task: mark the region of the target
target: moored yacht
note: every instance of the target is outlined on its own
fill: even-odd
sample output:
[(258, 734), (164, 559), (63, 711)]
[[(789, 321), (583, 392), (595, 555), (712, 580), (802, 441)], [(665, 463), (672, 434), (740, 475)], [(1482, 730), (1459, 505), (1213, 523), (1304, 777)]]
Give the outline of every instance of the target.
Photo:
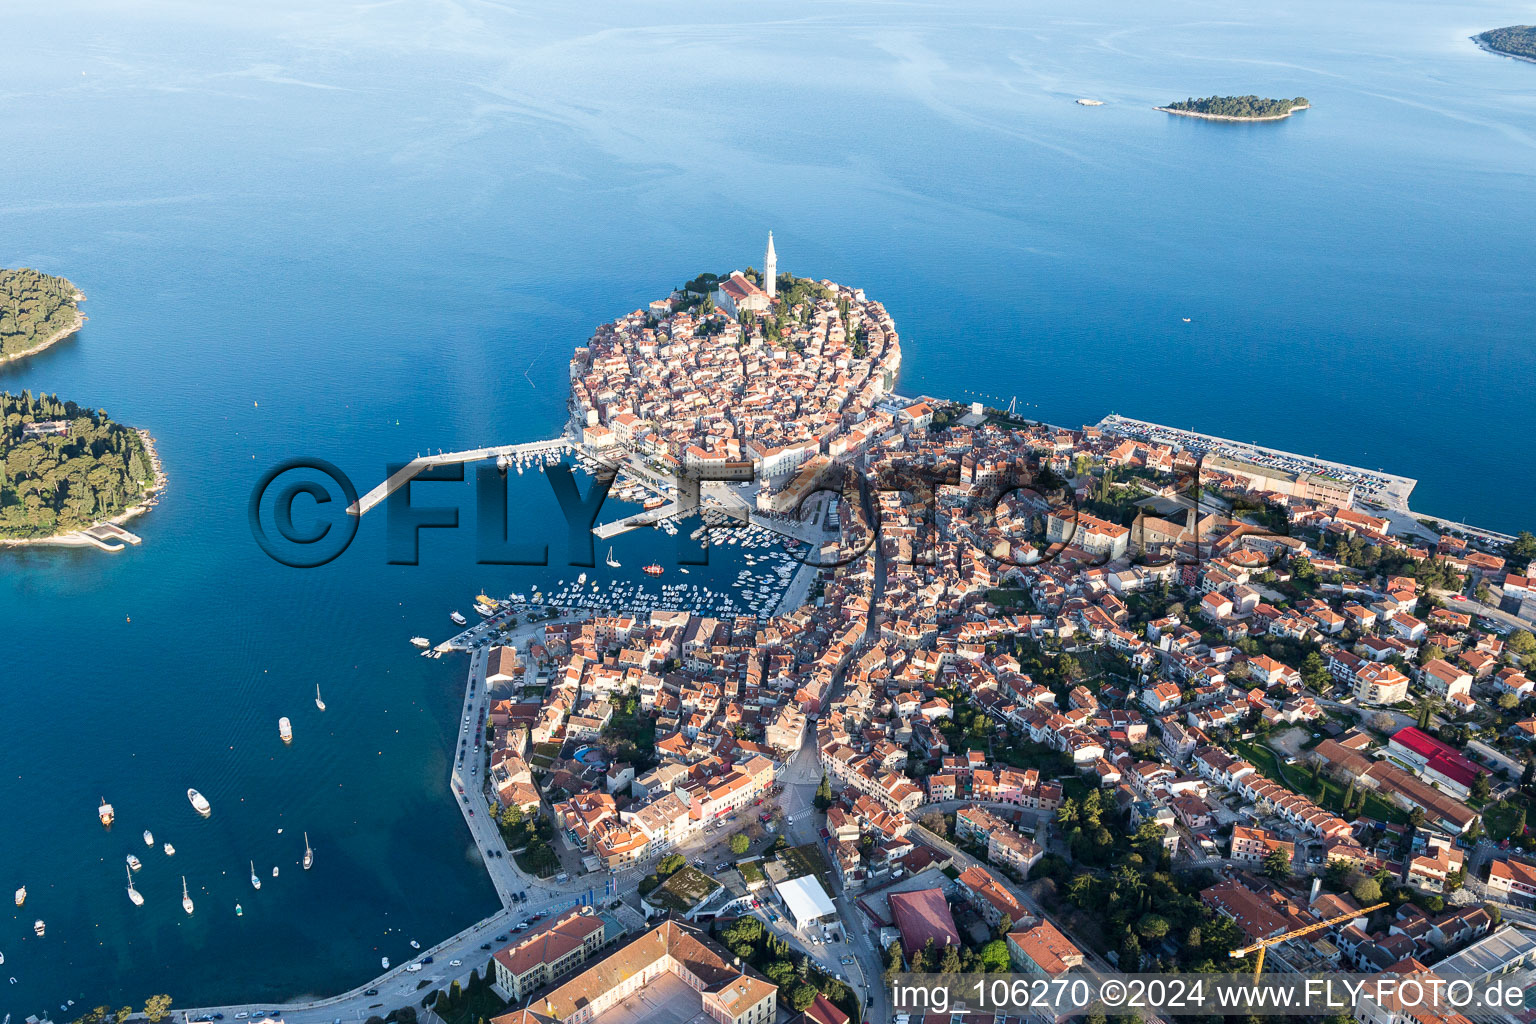
[(146, 829), (143, 833), (143, 838), (146, 846), (151, 848), (155, 845), (153, 835), (151, 831)]
[(34, 923), (34, 932), (39, 937), (43, 937), (45, 933), (45, 922), (41, 919), (37, 919)]
[(292, 739), (292, 729), (290, 720), (285, 716), (279, 719), (278, 725), (280, 737), (284, 743), (290, 743)]
[(306, 831), (304, 834), (305, 842), (305, 850), (302, 865), (303, 869), (307, 871), (312, 867), (313, 861), (313, 851), (309, 844)]
[(317, 682), (315, 702), (318, 709), (322, 711), (326, 711), (326, 705), (321, 696), (319, 684)]
[(25, 886), (21, 886), (15, 892), (15, 905), (19, 907), (23, 906), (27, 897), (27, 891)]
[(173, 856), (175, 853), (175, 847), (169, 842), (163, 843), (163, 851), (168, 856)]
[(431, 643), (429, 639), (421, 636), (415, 636), (410, 639), (410, 643), (419, 648), (425, 649), (429, 647)]
[(115, 818), (114, 809), (103, 797), (100, 804), (98, 811), (99, 818), (103, 826), (110, 826)]
[(131, 871), (137, 871), (141, 869), (142, 865), (141, 861), (135, 855), (130, 853), (126, 858), (127, 865)]
[(183, 876), (183, 896), (182, 905), (185, 912), (189, 915), (193, 913), (194, 909), (194, 905), (192, 900), (189, 895), (185, 876)]
[(194, 788), (187, 789), (187, 796), (192, 805), (197, 812), (206, 817), (210, 815), (211, 811), (211, 806), (207, 800)]
[(128, 881), (127, 890), (130, 900), (137, 906), (142, 906), (144, 901), (142, 895), (134, 888), (131, 868), (127, 873)]
[(260, 890), (262, 884), (260, 879), (254, 869), (254, 862), (250, 861), (250, 881), (254, 890)]

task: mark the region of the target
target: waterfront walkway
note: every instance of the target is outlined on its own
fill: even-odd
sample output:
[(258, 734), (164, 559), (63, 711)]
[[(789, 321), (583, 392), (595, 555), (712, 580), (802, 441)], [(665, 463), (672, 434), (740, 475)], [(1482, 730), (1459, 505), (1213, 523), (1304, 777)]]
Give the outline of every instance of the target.
[(481, 448), (465, 451), (422, 456), (415, 458), (365, 494), (347, 510), (349, 514), (360, 517), (385, 500), (388, 496), (424, 471), (434, 466), (475, 462), (498, 458), (504, 456), (515, 462), (563, 455), (576, 450), (576, 446), (570, 439), (562, 437), (543, 441)]

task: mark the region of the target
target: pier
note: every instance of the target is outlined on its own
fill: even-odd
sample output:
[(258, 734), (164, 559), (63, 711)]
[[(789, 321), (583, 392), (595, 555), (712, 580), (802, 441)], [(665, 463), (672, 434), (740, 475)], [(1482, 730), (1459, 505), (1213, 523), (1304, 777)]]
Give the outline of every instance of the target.
[(482, 448), (458, 452), (419, 456), (392, 474), (384, 481), (363, 495), (347, 509), (349, 514), (360, 517), (385, 500), (394, 492), (424, 471), (435, 466), (476, 462), (505, 456), (515, 462), (522, 460), (535, 460), (575, 451), (576, 445), (570, 439), (563, 437), (542, 441)]

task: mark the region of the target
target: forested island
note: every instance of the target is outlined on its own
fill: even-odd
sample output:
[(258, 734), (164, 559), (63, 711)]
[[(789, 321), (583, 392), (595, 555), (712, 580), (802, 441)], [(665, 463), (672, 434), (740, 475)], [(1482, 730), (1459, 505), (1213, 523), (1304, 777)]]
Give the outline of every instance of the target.
[(27, 268), (13, 269), (0, 268), (0, 363), (37, 352), (79, 329), (84, 320), (76, 304), (85, 298), (69, 280)]
[(141, 432), (113, 421), (102, 411), (90, 411), (51, 395), (22, 392), (19, 396), (0, 391), (0, 540), (45, 538), (81, 529), (117, 516), (139, 504), (158, 485), (155, 453)]
[(1536, 62), (1536, 26), (1516, 25), (1483, 32), (1472, 38), (1484, 49), (1520, 59)]
[(1214, 96), (1175, 101), (1156, 109), (1173, 114), (1223, 120), (1276, 120), (1290, 116), (1296, 110), (1308, 109), (1310, 105), (1305, 96), (1286, 99), (1261, 98), (1255, 95), (1238, 96)]

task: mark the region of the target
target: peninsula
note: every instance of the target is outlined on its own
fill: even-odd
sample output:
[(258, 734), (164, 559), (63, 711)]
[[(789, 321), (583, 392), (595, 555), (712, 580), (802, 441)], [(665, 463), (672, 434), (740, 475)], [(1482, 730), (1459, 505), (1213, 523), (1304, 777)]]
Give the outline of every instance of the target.
[(151, 507), (164, 480), (152, 441), (146, 433), (112, 421), (104, 412), (87, 410), (51, 395), (0, 393), (0, 545), (39, 543), (99, 546), (113, 551), (138, 539), (115, 525)]
[(1176, 115), (1226, 121), (1272, 121), (1289, 117), (1294, 111), (1307, 109), (1311, 106), (1305, 96), (1286, 99), (1261, 98), (1255, 95), (1238, 96), (1214, 96), (1176, 101), (1155, 109)]
[(48, 275), (29, 268), (11, 269), (0, 268), (0, 364), (37, 353), (79, 330), (85, 321), (76, 304), (86, 298), (68, 279)]
[(1524, 25), (1516, 25), (1486, 31), (1471, 38), (1483, 49), (1517, 59), (1536, 62), (1536, 26)]

